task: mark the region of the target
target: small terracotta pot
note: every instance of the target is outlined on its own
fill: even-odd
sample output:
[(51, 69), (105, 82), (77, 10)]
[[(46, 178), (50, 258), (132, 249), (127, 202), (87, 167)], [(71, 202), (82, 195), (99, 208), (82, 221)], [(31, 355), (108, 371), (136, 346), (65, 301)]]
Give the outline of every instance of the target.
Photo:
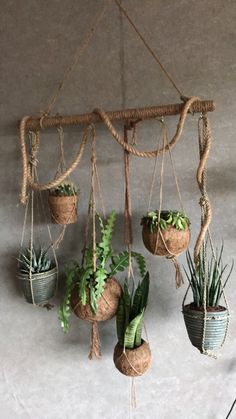
[(134, 377), (143, 375), (150, 367), (151, 363), (151, 351), (149, 345), (146, 341), (142, 341), (142, 343), (139, 347), (132, 349), (125, 349), (125, 354), (122, 347), (118, 342), (114, 349), (113, 360), (116, 367), (121, 373), (127, 376)]
[(67, 196), (61, 196), (49, 195), (49, 196), (48, 200), (51, 214), (51, 219), (53, 223), (58, 224), (65, 225), (69, 224), (74, 223), (77, 221), (77, 209), (78, 197), (77, 195)]
[(190, 241), (190, 231), (189, 227), (185, 230), (179, 230), (174, 227), (170, 225), (166, 229), (162, 230), (160, 228), (159, 237), (158, 236), (158, 228), (154, 233), (150, 232), (148, 225), (143, 225), (142, 236), (145, 247), (149, 250), (152, 254), (162, 256), (177, 256), (181, 253), (187, 249)]
[(89, 293), (87, 290), (87, 303), (83, 306), (78, 294), (78, 289), (76, 288), (72, 291), (71, 304), (72, 309), (78, 318), (90, 321), (104, 321), (112, 319), (116, 315), (122, 290), (121, 286), (118, 281), (114, 278), (109, 278), (106, 283), (102, 296), (98, 299), (97, 304), (97, 309), (96, 314), (92, 311), (89, 300)]

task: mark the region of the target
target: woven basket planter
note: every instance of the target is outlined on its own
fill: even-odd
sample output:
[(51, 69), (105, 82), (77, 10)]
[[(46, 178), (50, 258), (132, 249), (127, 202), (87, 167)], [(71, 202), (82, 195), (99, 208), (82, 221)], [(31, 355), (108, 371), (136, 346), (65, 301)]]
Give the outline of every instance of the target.
[(61, 196), (49, 195), (49, 196), (48, 200), (50, 209), (51, 217), (52, 222), (56, 224), (65, 225), (75, 223), (77, 220), (77, 209), (78, 197), (77, 195), (67, 196)]
[(134, 377), (143, 375), (150, 367), (151, 363), (151, 352), (148, 342), (143, 341), (140, 347), (132, 349), (125, 349), (125, 353), (122, 346), (118, 342), (114, 349), (113, 360), (116, 367), (121, 373), (127, 376)]
[(220, 307), (223, 309), (220, 311), (207, 311), (206, 319), (205, 338), (203, 343), (204, 317), (204, 313), (205, 312), (190, 308), (190, 305), (185, 305), (183, 308), (183, 315), (189, 338), (193, 346), (199, 349), (200, 352), (203, 352), (203, 349), (211, 351), (218, 349), (222, 346), (224, 342), (227, 329), (229, 315), (228, 310), (224, 307)]
[(190, 241), (190, 229), (188, 228), (185, 230), (179, 230), (174, 227), (170, 225), (164, 230), (160, 230), (159, 237), (158, 236), (158, 230), (152, 233), (147, 225), (143, 225), (142, 234), (143, 241), (145, 246), (152, 254), (160, 256), (177, 256), (181, 253), (187, 249)]
[(76, 289), (72, 292), (71, 303), (72, 309), (78, 318), (92, 322), (97, 321), (104, 321), (112, 319), (116, 314), (118, 307), (119, 303), (119, 299), (122, 293), (122, 289), (118, 281), (114, 278), (109, 278), (106, 282), (103, 294), (97, 302), (97, 310), (95, 315), (91, 308), (89, 301), (89, 294), (87, 291), (87, 300), (88, 302), (83, 306), (78, 295), (78, 290)]
[[(32, 288), (34, 299), (35, 304), (40, 304), (46, 302), (54, 296), (56, 288), (57, 276), (57, 268), (55, 267), (49, 270), (50, 271), (34, 274), (32, 274)], [(18, 276), (19, 280), (20, 278), (21, 288), (27, 302), (33, 303), (32, 295), (31, 290), (31, 282), (28, 274), (24, 274), (19, 271)]]

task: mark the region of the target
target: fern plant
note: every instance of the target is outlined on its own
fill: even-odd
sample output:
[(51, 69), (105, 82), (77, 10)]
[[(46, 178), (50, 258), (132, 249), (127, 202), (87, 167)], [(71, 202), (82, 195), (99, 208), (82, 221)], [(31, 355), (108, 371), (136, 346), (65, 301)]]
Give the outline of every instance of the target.
[(186, 230), (190, 224), (189, 218), (187, 217), (183, 211), (179, 211), (163, 210), (160, 215), (160, 221), (158, 220), (159, 216), (159, 211), (152, 211), (148, 212), (145, 216), (143, 216), (141, 221), (141, 225), (147, 225), (149, 229), (149, 230), (152, 234), (158, 227), (159, 225), (161, 230), (165, 230), (168, 226), (172, 226), (178, 230)]
[[(206, 307), (218, 307), (221, 296), (224, 289), (231, 274), (233, 269), (234, 263), (232, 262), (229, 272), (225, 279), (223, 279), (227, 269), (228, 265), (224, 265), (222, 260), (223, 248), (222, 244), (220, 251), (216, 248), (215, 257), (212, 251), (211, 257), (208, 259), (207, 255), (203, 256), (203, 252), (200, 254), (199, 263), (196, 267), (188, 250), (186, 256), (187, 259), (188, 271), (184, 268), (188, 280), (193, 294), (193, 302), (192, 304), (196, 307), (204, 307), (204, 292), (206, 296)], [(206, 286), (206, 292), (204, 291)]]
[(56, 188), (51, 191), (51, 194), (55, 196), (72, 196), (77, 195), (78, 192), (75, 186), (70, 182), (71, 183), (67, 182), (69, 183), (62, 183), (56, 187)]
[(35, 274), (48, 271), (51, 267), (51, 261), (47, 254), (48, 250), (49, 249), (44, 249), (41, 247), (37, 249), (33, 245), (32, 249), (32, 251), (30, 247), (26, 248), (21, 251), (18, 259), (20, 272), (27, 274), (31, 271), (32, 274)]
[[(59, 310), (59, 317), (62, 327), (65, 332), (68, 331), (69, 325), (69, 319), (71, 311), (70, 307), (71, 293), (74, 288), (77, 290), (79, 299), (83, 305), (86, 305), (88, 301), (94, 314), (97, 310), (97, 301), (102, 295), (108, 278), (112, 277), (118, 272), (122, 272), (128, 266), (129, 260), (129, 255), (127, 251), (124, 251), (118, 254), (114, 254), (111, 244), (116, 215), (114, 210), (111, 214), (106, 223), (105, 223), (98, 213), (97, 217), (99, 221), (101, 240), (96, 245), (96, 269), (94, 273), (93, 260), (93, 247), (91, 246), (85, 250), (84, 264), (80, 265), (76, 263), (66, 271), (65, 295)], [(140, 269), (143, 271), (145, 270), (145, 259), (139, 254), (133, 251), (132, 255), (136, 260)]]
[(119, 305), (116, 318), (117, 332), (118, 341), (121, 346), (127, 349), (134, 349), (142, 344), (142, 331), (143, 321), (145, 310), (147, 305), (149, 290), (149, 274), (150, 273), (146, 272), (136, 288), (136, 290), (130, 293), (126, 282), (124, 285), (123, 293), (120, 299)]

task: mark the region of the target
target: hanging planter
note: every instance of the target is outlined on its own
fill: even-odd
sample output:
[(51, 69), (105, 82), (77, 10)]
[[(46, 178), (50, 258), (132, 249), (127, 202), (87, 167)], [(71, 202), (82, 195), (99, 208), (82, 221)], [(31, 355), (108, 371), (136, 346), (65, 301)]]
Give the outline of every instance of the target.
[(120, 284), (114, 277), (117, 272), (121, 272), (128, 266), (129, 256), (127, 250), (116, 255), (112, 252), (111, 243), (115, 220), (115, 212), (113, 211), (105, 224), (102, 219), (98, 214), (101, 232), (101, 238), (100, 242), (96, 243), (96, 258), (94, 253), (94, 249), (92, 245), (85, 250), (83, 265), (76, 264), (66, 272), (66, 284), (65, 295), (59, 311), (59, 316), (64, 333), (69, 330), (69, 318), (71, 310), (80, 318), (91, 322), (94, 324), (100, 321), (105, 321), (111, 319), (116, 314), (122, 290)]
[(143, 241), (145, 246), (152, 254), (160, 256), (170, 257), (177, 256), (188, 248), (190, 240), (190, 227), (189, 229), (190, 222), (187, 216), (182, 211), (165, 211), (160, 212), (160, 219), (159, 216), (159, 211), (149, 211), (146, 216), (142, 216), (141, 225), (143, 226), (142, 235)]
[(20, 280), (21, 288), (25, 297), (26, 301), (33, 304), (42, 304), (47, 302), (54, 296), (56, 288), (57, 278), (57, 268), (53, 266), (51, 261), (47, 255), (47, 251), (42, 248), (38, 249), (32, 248), (33, 249), (27, 248), (22, 251), (19, 256), (19, 268), (18, 277)]
[(48, 200), (51, 214), (51, 219), (53, 223), (58, 224), (65, 225), (75, 223), (77, 220), (77, 210), (78, 196), (78, 192), (75, 187), (72, 183), (62, 183), (54, 189), (50, 191)]
[(147, 272), (138, 286), (134, 294), (130, 295), (127, 284), (124, 285), (124, 291), (120, 300), (119, 306), (116, 319), (118, 342), (114, 350), (113, 358), (116, 368), (123, 374), (127, 376), (134, 377), (143, 375), (149, 368), (151, 364), (151, 351), (148, 343), (142, 339), (142, 329), (144, 314), (147, 303), (149, 288), (149, 273)]
[(233, 269), (233, 264), (223, 284), (222, 282), (223, 276), (226, 269), (227, 265), (223, 265), (222, 259), (223, 245), (221, 251), (215, 255), (213, 252), (211, 258), (208, 262), (206, 255), (203, 257), (203, 250), (199, 260), (199, 264), (195, 266), (188, 251), (187, 254), (187, 260), (189, 272), (185, 271), (193, 294), (193, 303), (184, 306), (186, 295), (183, 304), (183, 315), (189, 338), (192, 344), (202, 353), (206, 353), (220, 348), (224, 343), (226, 336), (228, 327), (229, 315), (228, 308), (219, 304), (222, 294), (225, 299), (224, 289)]

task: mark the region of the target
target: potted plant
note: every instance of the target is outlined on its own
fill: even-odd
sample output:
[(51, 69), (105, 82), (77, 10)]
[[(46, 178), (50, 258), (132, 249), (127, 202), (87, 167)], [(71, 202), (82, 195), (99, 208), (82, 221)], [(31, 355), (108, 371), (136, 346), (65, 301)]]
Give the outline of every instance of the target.
[(143, 227), (142, 234), (144, 245), (152, 254), (162, 256), (170, 257), (177, 256), (188, 248), (190, 237), (190, 227), (189, 229), (190, 222), (187, 216), (181, 211), (162, 210), (159, 217), (159, 211), (151, 211), (142, 217), (141, 224)]
[(53, 297), (56, 289), (57, 273), (57, 268), (53, 264), (47, 254), (49, 249), (44, 249), (41, 247), (37, 249), (33, 245), (32, 249), (28, 248), (22, 249), (19, 256), (18, 263), (19, 272), (18, 273), (18, 277), (21, 282), (21, 286), (22, 290), (27, 302), (31, 303), (40, 304), (46, 303), (49, 299)]
[(189, 252), (187, 252), (187, 258), (188, 272), (184, 270), (188, 279), (193, 296), (193, 301), (189, 304), (185, 305), (183, 301), (183, 315), (189, 338), (192, 344), (202, 353), (220, 348), (224, 343), (227, 331), (229, 313), (227, 308), (219, 304), (224, 289), (231, 274), (233, 267), (233, 263), (226, 278), (223, 279), (226, 272), (227, 265), (224, 265), (222, 261), (223, 245), (220, 251), (216, 250), (209, 259), (206, 253), (203, 257), (203, 252), (201, 252), (198, 265), (195, 266)]
[(142, 280), (138, 285), (135, 292), (130, 293), (126, 282), (124, 285), (124, 290), (120, 300), (116, 318), (118, 342), (114, 350), (113, 360), (116, 367), (122, 374), (133, 377), (142, 375), (149, 369), (151, 362), (151, 351), (148, 343), (142, 339), (142, 328), (144, 315), (147, 304), (149, 289), (149, 274), (147, 271)]
[(61, 325), (64, 331), (68, 331), (69, 325), (68, 321), (71, 309), (79, 318), (91, 321), (103, 321), (108, 320), (115, 316), (117, 310), (122, 289), (115, 277), (116, 272), (122, 271), (128, 266), (129, 256), (127, 250), (116, 255), (114, 253), (111, 246), (112, 235), (116, 216), (114, 210), (106, 222), (97, 214), (99, 220), (101, 233), (101, 240), (96, 245), (96, 268), (94, 272), (93, 249), (92, 245), (85, 250), (84, 261), (82, 265), (76, 263), (66, 271), (66, 286), (64, 298), (59, 311), (59, 318), (61, 321)]
[(50, 209), (51, 217), (53, 223), (64, 225), (74, 223), (77, 221), (77, 209), (78, 195), (78, 191), (72, 183), (68, 182), (66, 183), (62, 183), (54, 189), (50, 190), (49, 196), (48, 200)]

